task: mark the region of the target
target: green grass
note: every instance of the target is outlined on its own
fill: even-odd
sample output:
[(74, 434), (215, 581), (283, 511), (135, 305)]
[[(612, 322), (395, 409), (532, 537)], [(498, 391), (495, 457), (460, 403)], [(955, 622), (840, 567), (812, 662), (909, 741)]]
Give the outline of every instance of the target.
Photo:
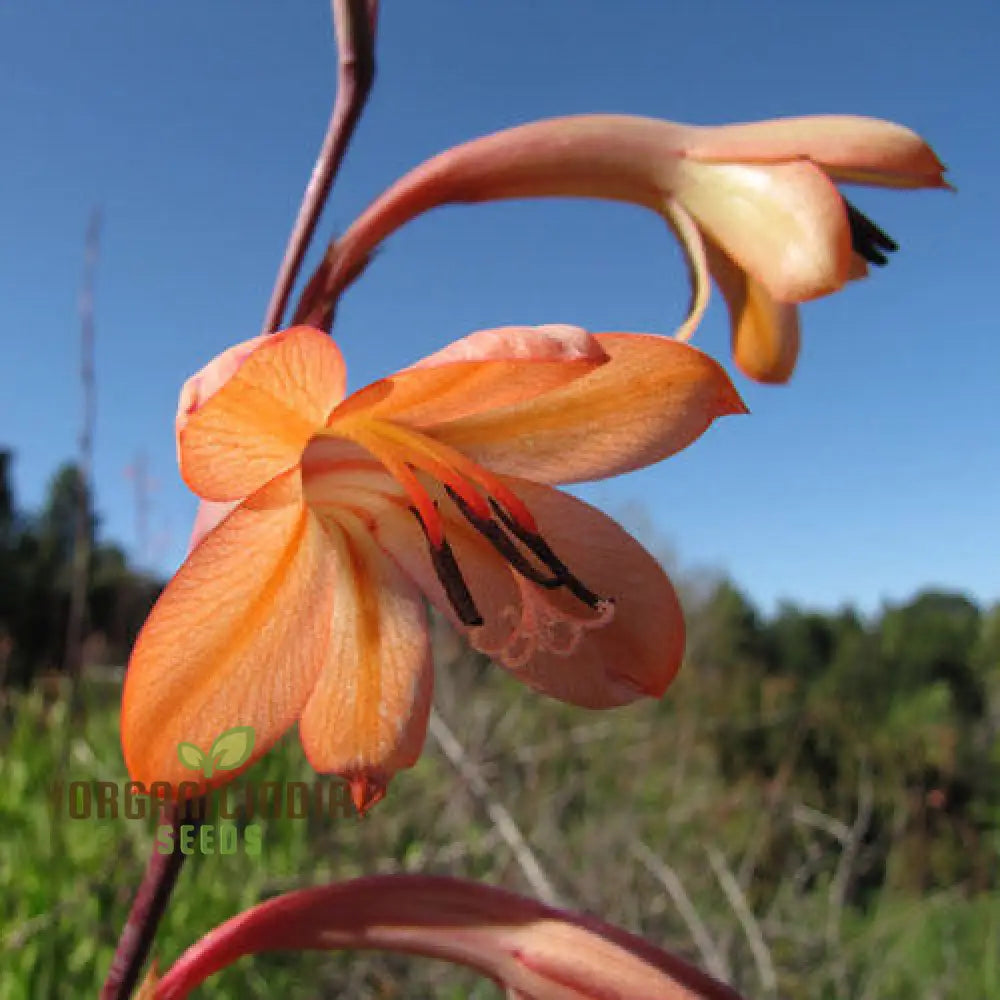
[[(91, 691), (85, 727), (69, 738), (69, 765), (58, 780), (66, 705), (45, 706), (37, 692), (14, 698), (11, 723), (0, 758), (0, 830), (0, 1000), (33, 1000), (96, 995), (111, 960), (117, 938), (153, 844), (156, 820), (73, 818), (54, 804), (56, 782), (127, 782), (117, 736), (117, 702), (112, 691)], [(418, 834), (406, 827), (404, 796), (396, 796), (380, 807), (378, 820), (353, 818), (257, 819), (262, 831), (260, 855), (251, 858), (241, 849), (231, 856), (195, 854), (187, 859), (155, 947), (164, 967), (206, 931), (246, 907), (288, 889), (366, 874), (368, 858), (385, 851), (372, 843), (372, 825), (398, 829), (399, 858), (412, 855)], [(297, 953), (265, 955), (243, 961), (215, 978), (198, 993), (205, 998), (248, 996), (316, 997), (318, 984), (347, 982), (349, 957)], [(244, 776), (246, 781), (316, 781), (293, 735)], [(444, 996), (500, 996), (464, 973)], [(419, 784), (432, 762), (410, 775)]]
[[(505, 803), (570, 906), (599, 913), (699, 961), (685, 925), (658, 883), (629, 859), (627, 844), (637, 836), (674, 866), (713, 938), (727, 946), (735, 981), (749, 995), (760, 995), (756, 969), (734, 913), (705, 863), (704, 844), (714, 843), (735, 866), (758, 836), (765, 809), (751, 786), (725, 787), (716, 772), (709, 738), (687, 745), (690, 727), (671, 702), (597, 716), (548, 702), (490, 671), (483, 675), (465, 664), (440, 684), (441, 709), (478, 760), (497, 798)], [(39, 1000), (96, 996), (153, 840), (152, 820), (71, 819), (53, 809), (51, 793), (56, 781), (125, 781), (117, 732), (117, 691), (107, 684), (88, 687), (86, 722), (69, 734), (62, 702), (47, 706), (37, 691), (12, 697), (0, 733), (0, 1000)], [(188, 860), (157, 938), (156, 951), (165, 966), (206, 931), (247, 906), (287, 889), (380, 871), (419, 870), (473, 877), (530, 891), (483, 809), (430, 742), (418, 767), (394, 780), (388, 798), (365, 819), (263, 820), (261, 854), (196, 855)], [(829, 875), (837, 858), (833, 856), (804, 890), (782, 875), (773, 894), (754, 883), (747, 889), (768, 940), (783, 996), (808, 998), (846, 995), (871, 998), (1000, 997), (1000, 896), (988, 893), (969, 898), (948, 890), (908, 898), (883, 892), (866, 910), (844, 909), (839, 950), (829, 951), (827, 933)], [(266, 997), (374, 997), (500, 998), (497, 988), (465, 972), (418, 959), (390, 956), (275, 953), (244, 960), (200, 988), (199, 998)], [(247, 774), (247, 780), (314, 780), (293, 735)], [(792, 869), (797, 858), (791, 846), (779, 863)]]

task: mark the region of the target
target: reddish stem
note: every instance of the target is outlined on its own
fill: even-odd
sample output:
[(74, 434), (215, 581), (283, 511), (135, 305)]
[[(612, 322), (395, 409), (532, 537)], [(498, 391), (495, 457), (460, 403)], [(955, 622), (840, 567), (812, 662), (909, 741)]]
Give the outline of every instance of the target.
[(173, 803), (164, 807), (159, 825), (170, 825), (173, 835), (171, 852), (165, 854), (158, 851), (159, 836), (154, 844), (139, 888), (120, 937), (107, 978), (100, 994), (101, 1000), (127, 1000), (133, 993), (152, 945), (156, 930), (165, 910), (185, 857), (180, 848), (180, 828), (185, 825), (199, 825), (200, 804), (189, 800), (181, 805)]
[[(338, 52), (338, 88), (328, 129), (283, 257), (262, 330), (267, 334), (278, 329), (304, 256), (342, 160), (363, 109), (374, 78), (374, 43), (379, 0), (331, 0)], [(141, 883), (123, 929), (101, 995), (101, 1000), (128, 1000), (135, 989), (186, 855), (177, 850), (180, 826), (194, 822), (191, 802), (183, 807), (171, 806), (164, 819), (174, 830), (174, 852), (161, 855), (154, 846)]]
[(328, 128), (307, 187), (280, 266), (261, 332), (270, 334), (279, 328), (298, 273), (333, 183), (364, 108), (375, 74), (374, 42), (377, 20), (378, 0), (332, 0), (338, 51), (338, 81), (335, 101)]

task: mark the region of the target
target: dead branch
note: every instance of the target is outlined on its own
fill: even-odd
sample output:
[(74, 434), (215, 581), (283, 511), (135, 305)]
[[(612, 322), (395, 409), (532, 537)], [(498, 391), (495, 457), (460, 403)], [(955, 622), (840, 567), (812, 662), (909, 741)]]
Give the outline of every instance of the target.
[(479, 769), (468, 757), (463, 747), (436, 709), (431, 712), (429, 730), (452, 765), (456, 769), (468, 788), (483, 805), (491, 822), (510, 849), (525, 877), (540, 900), (550, 905), (562, 906), (559, 895), (543, 869), (538, 859), (509, 812), (503, 804), (493, 796)]
[(826, 937), (829, 954), (835, 965), (839, 995), (847, 995), (846, 967), (841, 954), (841, 932), (843, 909), (853, 875), (853, 870), (861, 844), (870, 824), (874, 806), (874, 790), (867, 762), (861, 761), (858, 788), (858, 802), (856, 816), (845, 842), (829, 889)]
[(796, 822), (823, 831), (843, 845), (847, 843), (850, 837), (850, 828), (843, 822), (822, 812), (797, 801), (791, 808), (791, 818)]
[(94, 428), (96, 416), (96, 392), (94, 366), (94, 290), (99, 251), (101, 213), (98, 207), (92, 213), (86, 234), (83, 277), (79, 301), (80, 329), (80, 379), (82, 395), (82, 408), (78, 444), (75, 517), (70, 590), (64, 661), (66, 672), (70, 678), (70, 718), (76, 718), (81, 707), (80, 683), (83, 666), (83, 645), (87, 614), (88, 583), (91, 559), (90, 499)]
[(670, 897), (679, 914), (684, 921), (698, 950), (706, 970), (719, 979), (727, 983), (731, 981), (728, 962), (719, 950), (699, 915), (675, 870), (665, 862), (640, 840), (636, 839), (630, 843), (630, 851), (635, 859), (659, 882)]
[(732, 909), (744, 932), (754, 960), (762, 987), (767, 995), (776, 995), (777, 981), (771, 954), (759, 924), (737, 879), (729, 867), (722, 853), (714, 847), (707, 847), (706, 852), (709, 863)]

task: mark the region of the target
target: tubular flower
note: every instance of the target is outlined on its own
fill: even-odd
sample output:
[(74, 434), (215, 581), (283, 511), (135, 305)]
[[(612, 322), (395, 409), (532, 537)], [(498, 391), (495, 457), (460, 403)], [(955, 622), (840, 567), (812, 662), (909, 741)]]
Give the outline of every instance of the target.
[(442, 610), (471, 643), (532, 687), (569, 703), (600, 709), (663, 693), (681, 663), (684, 624), (672, 585), (651, 556), (610, 518), (548, 485), (609, 476), (655, 462), (689, 444), (718, 416), (745, 410), (725, 372), (705, 354), (669, 338), (635, 334), (588, 334), (576, 327), (502, 328), (473, 334), (414, 366), (345, 397), (345, 369), (338, 347), (320, 331), (300, 326), (225, 353), (185, 387), (178, 416), (180, 468), (186, 483), (206, 502), (190, 554), (159, 599), (138, 637), (126, 674), (122, 713), (122, 747), (133, 780), (201, 790), (233, 778), (242, 768), (204, 776), (186, 768), (177, 751), (181, 742), (208, 749), (217, 735), (237, 725), (254, 729), (250, 766), (297, 720), (303, 748), (315, 769), (347, 777), (360, 810), (381, 798), (391, 774), (416, 762), (424, 740), (433, 680), (423, 597)]
[(717, 280), (729, 307), (735, 363), (750, 377), (763, 382), (786, 382), (793, 371), (800, 343), (796, 304), (837, 291), (850, 280), (866, 275), (868, 263), (883, 266), (896, 243), (840, 194), (833, 181), (899, 188), (947, 187), (943, 167), (930, 147), (915, 133), (896, 123), (856, 116), (816, 116), (712, 127), (693, 126), (631, 116), (583, 115), (530, 123), (474, 140), (433, 157), (400, 179), (371, 205), (332, 248), (332, 256), (307, 290), (295, 321), (316, 320), (360, 272), (379, 243), (411, 218), (440, 204), (541, 196), (595, 197), (636, 203), (658, 212), (682, 241), (692, 280), (691, 313), (677, 335), (686, 340), (698, 324), (708, 301), (711, 274)]
[(394, 875), (371, 877), (277, 896), (226, 921), (187, 950), (155, 986), (155, 1000), (181, 1000), (208, 977), (246, 955), (275, 950), (370, 949), (418, 954), (470, 967), (507, 989), (507, 995), (525, 1000), (740, 1000), (737, 993), (684, 961), (624, 931), (591, 918), (552, 908), (494, 887), (442, 877)]

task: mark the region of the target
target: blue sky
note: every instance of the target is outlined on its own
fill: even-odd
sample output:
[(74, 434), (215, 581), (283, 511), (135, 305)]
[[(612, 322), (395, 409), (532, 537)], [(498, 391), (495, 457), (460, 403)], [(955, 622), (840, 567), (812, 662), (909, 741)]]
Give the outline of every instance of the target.
[[(764, 388), (733, 374), (753, 416), (724, 419), (693, 447), (656, 468), (582, 489), (580, 494), (620, 516), (639, 505), (683, 565), (723, 568), (767, 609), (782, 597), (825, 608), (852, 600), (868, 610), (929, 584), (960, 588), (985, 601), (1000, 598), (1000, 469), (996, 405), (1000, 359), (996, 312), (998, 200), (995, 44), (1000, 8), (988, 2), (896, 3), (586, 1), (422, 2), (383, 5), (377, 87), (319, 231), (323, 243), (400, 173), (448, 145), (531, 118), (590, 111), (628, 112), (708, 124), (823, 111), (857, 113), (899, 120), (924, 134), (947, 164), (961, 193), (854, 190), (853, 200), (902, 244), (890, 267), (834, 297), (803, 307), (804, 351), (790, 387)], [(0, 441), (16, 449), (15, 481), (22, 506), (36, 505), (56, 464), (74, 453), (79, 413), (77, 300), (86, 220), (96, 202), (106, 217), (97, 290), (99, 412), (95, 460), (96, 490), (106, 535), (135, 546), (134, 503), (124, 469), (142, 449), (155, 476), (148, 561), (168, 573), (182, 558), (195, 503), (176, 473), (171, 423), (182, 380), (225, 346), (257, 333), (284, 242), (328, 116), (335, 74), (328, 5), (322, 0), (180, 0), (171, 4), (8, 0), (0, 5), (0, 220), (0, 299), (4, 308)], [(440, 209), (399, 233), (341, 305), (336, 331), (356, 387), (475, 329), (511, 323), (570, 322), (590, 328), (672, 332), (688, 298), (679, 253), (655, 216), (627, 206), (563, 200)], [(729, 363), (725, 310), (717, 296), (695, 343)]]

